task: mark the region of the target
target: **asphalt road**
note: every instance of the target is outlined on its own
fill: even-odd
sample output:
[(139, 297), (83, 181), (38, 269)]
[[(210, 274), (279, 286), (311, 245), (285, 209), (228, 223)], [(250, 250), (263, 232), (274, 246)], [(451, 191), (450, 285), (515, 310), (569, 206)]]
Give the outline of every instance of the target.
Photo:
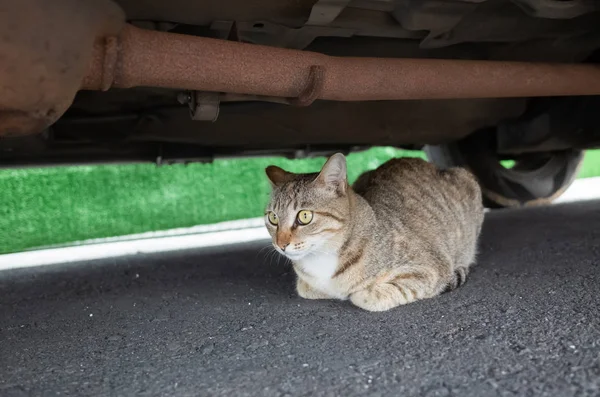
[(303, 301), (293, 293), (293, 275), (288, 266), (258, 251), (268, 243), (215, 249), (113, 259), (74, 265), (17, 270), (0, 273), (0, 396), (100, 395), (105, 396), (216, 396), (220, 395), (249, 396), (312, 395), (337, 396), (371, 395), (378, 396), (599, 396), (600, 388), (600, 202), (562, 205), (549, 208), (490, 213), (486, 221), (479, 262), (466, 285), (457, 291), (381, 314), (364, 312), (343, 301)]

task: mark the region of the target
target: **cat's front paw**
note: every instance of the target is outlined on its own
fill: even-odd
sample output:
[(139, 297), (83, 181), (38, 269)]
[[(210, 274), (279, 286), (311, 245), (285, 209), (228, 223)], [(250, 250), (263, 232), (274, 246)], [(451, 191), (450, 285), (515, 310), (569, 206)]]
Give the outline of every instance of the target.
[(362, 290), (354, 293), (350, 296), (350, 301), (356, 306), (362, 309), (369, 311), (381, 311), (388, 310), (388, 308), (382, 308), (379, 301), (375, 299), (372, 293), (366, 290)]
[(350, 301), (356, 306), (362, 309), (375, 312), (386, 311), (403, 304), (410, 303), (403, 295), (399, 295), (397, 290), (394, 290), (395, 287), (385, 284), (381, 285), (377, 285), (369, 289), (358, 291), (350, 295)]
[(331, 297), (314, 289), (307, 283), (301, 280), (298, 280), (297, 287), (297, 291), (299, 296), (305, 299), (332, 299)]

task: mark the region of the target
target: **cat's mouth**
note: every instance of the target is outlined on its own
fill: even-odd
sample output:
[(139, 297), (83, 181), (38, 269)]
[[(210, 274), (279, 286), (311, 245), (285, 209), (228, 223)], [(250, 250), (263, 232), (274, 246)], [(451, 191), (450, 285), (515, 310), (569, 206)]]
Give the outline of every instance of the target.
[(298, 260), (302, 258), (308, 254), (308, 250), (296, 251), (284, 251), (277, 247), (274, 248), (281, 254), (291, 260)]

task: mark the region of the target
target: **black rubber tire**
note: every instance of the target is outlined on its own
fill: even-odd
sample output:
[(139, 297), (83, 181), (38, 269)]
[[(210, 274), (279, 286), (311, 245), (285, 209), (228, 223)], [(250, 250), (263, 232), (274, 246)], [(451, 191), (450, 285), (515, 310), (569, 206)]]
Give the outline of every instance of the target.
[(501, 164), (494, 147), (494, 133), (487, 131), (482, 131), (455, 143), (434, 146), (428, 145), (423, 148), (430, 162), (442, 168), (448, 168), (458, 166), (464, 167), (470, 170), (478, 180), (482, 189), (485, 206), (489, 208), (511, 208), (549, 204), (563, 193), (575, 179), (583, 160), (583, 151), (569, 150), (546, 153), (535, 153), (524, 155), (515, 160), (515, 164), (512, 168), (508, 169)]

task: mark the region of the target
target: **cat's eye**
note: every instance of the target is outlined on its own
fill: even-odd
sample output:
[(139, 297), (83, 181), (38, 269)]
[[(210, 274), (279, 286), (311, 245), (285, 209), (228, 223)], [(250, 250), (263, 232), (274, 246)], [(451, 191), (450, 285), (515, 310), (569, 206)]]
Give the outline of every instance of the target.
[(279, 220), (277, 216), (274, 212), (270, 211), (267, 213), (267, 217), (269, 221), (272, 225), (278, 225), (279, 221)]
[(313, 217), (313, 211), (303, 210), (299, 212), (297, 216), (297, 220), (300, 225), (306, 225), (310, 223), (312, 221)]

